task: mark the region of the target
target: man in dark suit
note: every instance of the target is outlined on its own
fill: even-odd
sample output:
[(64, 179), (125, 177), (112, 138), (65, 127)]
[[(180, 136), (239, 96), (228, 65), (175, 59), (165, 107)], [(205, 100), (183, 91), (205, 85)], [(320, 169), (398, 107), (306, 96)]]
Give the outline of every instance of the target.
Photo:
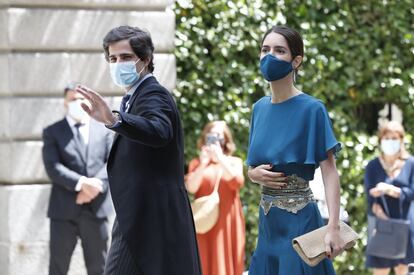
[(84, 95), (91, 105), (82, 104), (83, 108), (95, 119), (103, 123), (117, 133), (111, 151), (108, 162), (108, 178), (117, 217), (113, 229), (112, 241), (105, 268), (105, 274), (116, 275), (133, 275), (137, 274), (154, 275), (201, 275), (193, 218), (184, 182), (183, 135), (178, 111), (172, 95), (151, 75), (154, 69), (153, 58), (154, 48), (149, 33), (134, 27), (122, 26), (113, 29), (105, 36), (103, 44), (106, 57), (109, 62), (111, 74), (114, 83), (124, 88), (126, 92), (119, 112), (110, 110), (109, 106), (99, 94), (84, 86), (79, 86), (76, 90)]
[(60, 275), (67, 274), (71, 257), (79, 236), (81, 240), (84, 254), (85, 264), (89, 275), (102, 275), (104, 268), (107, 251), (108, 231), (108, 215), (113, 210), (108, 190), (108, 183), (106, 165), (112, 141), (112, 133), (99, 123), (91, 119), (81, 106), (84, 97), (74, 90), (76, 85), (69, 85), (64, 91), (64, 104), (66, 111), (66, 117), (43, 130), (43, 140), (44, 144), (42, 152), (45, 169), (52, 182), (52, 189), (49, 203), (48, 216), (51, 220), (50, 227), (50, 252), (49, 275)]

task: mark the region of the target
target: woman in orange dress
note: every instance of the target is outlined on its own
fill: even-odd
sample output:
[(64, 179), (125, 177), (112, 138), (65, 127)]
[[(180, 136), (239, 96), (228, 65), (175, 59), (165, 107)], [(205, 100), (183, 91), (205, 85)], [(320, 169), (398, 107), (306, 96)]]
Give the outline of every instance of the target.
[(200, 151), (200, 156), (189, 163), (189, 172), (186, 177), (186, 185), (189, 192), (195, 194), (195, 198), (197, 198), (211, 194), (218, 177), (220, 177), (218, 191), (220, 199), (219, 209), (219, 217), (217, 223), (207, 232), (203, 234), (197, 234), (197, 237), (202, 266), (203, 275), (242, 275), (244, 268), (245, 226), (241, 202), (239, 195), (239, 189), (244, 185), (243, 164), (241, 159), (232, 155), (235, 149), (235, 145), (230, 130), (224, 121), (214, 121), (209, 123), (205, 126), (197, 144)]

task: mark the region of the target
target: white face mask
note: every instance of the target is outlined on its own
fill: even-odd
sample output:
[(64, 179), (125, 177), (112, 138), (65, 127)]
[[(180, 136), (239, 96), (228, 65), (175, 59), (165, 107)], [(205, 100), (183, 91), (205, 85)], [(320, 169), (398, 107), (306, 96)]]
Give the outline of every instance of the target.
[(80, 122), (81, 121), (85, 120), (88, 116), (88, 115), (83, 109), (81, 106), (81, 105), (80, 101), (76, 100), (68, 103), (68, 115), (75, 120)]
[(110, 71), (111, 77), (114, 83), (118, 86), (124, 88), (132, 85), (137, 82), (137, 81), (141, 76), (141, 74), (145, 67), (142, 68), (140, 72), (136, 72), (136, 64), (141, 60), (139, 59), (136, 61), (128, 61), (112, 63), (109, 63), (110, 67)]
[(381, 148), (382, 152), (386, 155), (393, 155), (397, 154), (400, 150), (401, 148), (401, 144), (400, 140), (396, 139), (385, 139), (381, 140)]

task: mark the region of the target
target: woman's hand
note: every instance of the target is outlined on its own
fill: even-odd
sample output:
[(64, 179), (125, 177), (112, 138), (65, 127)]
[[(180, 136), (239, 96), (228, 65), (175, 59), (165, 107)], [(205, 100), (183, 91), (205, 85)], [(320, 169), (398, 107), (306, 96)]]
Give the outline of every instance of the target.
[(375, 198), (379, 197), (384, 194), (384, 193), (381, 188), (375, 187), (374, 187), (370, 189), (369, 192), (370, 195)]
[(395, 198), (399, 198), (401, 191), (401, 189), (400, 188), (393, 185), (382, 182), (380, 182), (374, 187), (369, 190), (370, 195), (375, 198), (379, 197), (384, 194)]
[(224, 157), (223, 151), (221, 146), (218, 141), (217, 143), (208, 145), (206, 146), (209, 153), (211, 159), (218, 161)]
[(329, 226), (328, 224), (327, 231), (325, 237), (325, 242), (326, 254), (328, 258), (332, 260), (332, 259), (338, 255), (343, 252), (345, 245), (344, 241), (340, 238), (339, 231), (340, 233), (339, 226)]
[(379, 190), (384, 194), (385, 194), (394, 198), (399, 198), (401, 193), (401, 188), (398, 187), (391, 184), (383, 183), (385, 182), (381, 182), (377, 184), (375, 188), (376, 188)]
[(256, 183), (261, 184), (268, 187), (278, 189), (285, 187), (287, 184), (287, 177), (285, 177), (283, 173), (270, 171), (268, 171), (272, 169), (272, 165), (268, 164), (263, 164), (265, 165), (260, 165), (254, 168), (249, 168), (248, 172), (248, 176), (252, 182)]
[(377, 216), (379, 218), (384, 219), (388, 219), (388, 217), (381, 206), (377, 203), (373, 203), (372, 207), (372, 211), (376, 217)]
[(203, 146), (200, 151), (199, 157), (200, 161), (200, 164), (203, 166), (207, 166), (211, 159), (208, 147), (207, 146)]

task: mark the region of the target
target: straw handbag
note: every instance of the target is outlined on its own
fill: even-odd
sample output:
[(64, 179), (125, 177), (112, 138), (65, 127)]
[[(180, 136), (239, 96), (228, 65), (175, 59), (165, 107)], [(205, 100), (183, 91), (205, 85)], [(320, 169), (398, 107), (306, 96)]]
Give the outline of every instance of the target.
[[(325, 242), (324, 240), (326, 232), (327, 226), (322, 227), (312, 231), (293, 239), (292, 242), (293, 247), (301, 258), (306, 263), (310, 266), (315, 266), (326, 257), (325, 251)], [(340, 232), (339, 234), (341, 238), (345, 243), (345, 249), (350, 249), (355, 245), (358, 238), (358, 234), (350, 227), (346, 224), (340, 220)]]
[(219, 206), (220, 200), (218, 192), (218, 189), (223, 171), (220, 169), (217, 174), (214, 186), (213, 192), (209, 195), (200, 197), (194, 200), (191, 204), (196, 231), (199, 234), (203, 234), (209, 231), (217, 222), (219, 215)]

